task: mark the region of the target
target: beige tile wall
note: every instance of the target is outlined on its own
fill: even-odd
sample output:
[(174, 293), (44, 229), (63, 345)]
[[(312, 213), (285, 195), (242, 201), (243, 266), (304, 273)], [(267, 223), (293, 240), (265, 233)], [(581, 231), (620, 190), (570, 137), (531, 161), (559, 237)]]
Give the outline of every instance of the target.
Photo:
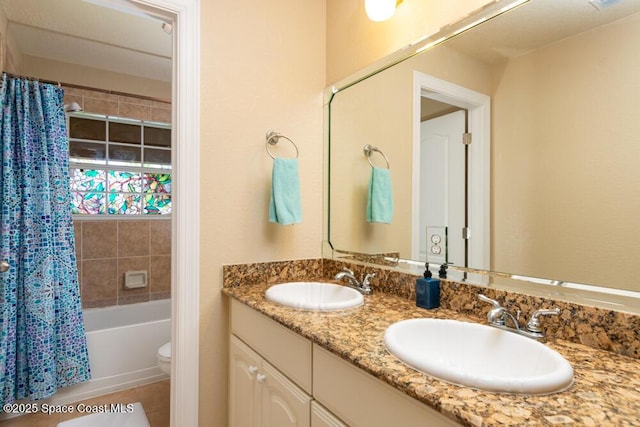
[(165, 102), (143, 99), (133, 96), (127, 96), (109, 93), (103, 91), (72, 88), (63, 86), (65, 91), (64, 104), (76, 102), (82, 107), (85, 112), (150, 121), (171, 123), (171, 103)]
[[(170, 298), (171, 280), (171, 220), (136, 220), (98, 221), (76, 220), (74, 224), (79, 276), (83, 308), (91, 308), (134, 303), (160, 299)], [(147, 288), (131, 289), (124, 289), (124, 278), (126, 271), (147, 270), (148, 284)]]

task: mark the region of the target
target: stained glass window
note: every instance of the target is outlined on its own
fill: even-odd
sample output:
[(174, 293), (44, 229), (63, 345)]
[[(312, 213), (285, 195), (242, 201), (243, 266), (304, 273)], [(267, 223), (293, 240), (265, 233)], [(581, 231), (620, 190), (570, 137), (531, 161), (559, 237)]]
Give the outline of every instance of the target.
[(142, 183), (141, 174), (136, 172), (109, 171), (109, 193), (118, 192), (122, 193), (126, 192), (131, 193), (140, 193), (142, 190)]
[(71, 187), (73, 196), (72, 209), (73, 214), (96, 215), (167, 215), (171, 213), (171, 189), (172, 185), (171, 164), (170, 127), (162, 124), (109, 117), (77, 113), (70, 116), (69, 136), (70, 146)]
[(144, 193), (160, 193), (167, 194), (171, 193), (171, 174), (158, 174), (148, 173), (144, 175)]
[(140, 205), (141, 199), (141, 194), (123, 193), (117, 193), (111, 192), (108, 197), (108, 214), (128, 214), (133, 215), (141, 213)]
[(83, 192), (73, 192), (72, 213), (75, 214), (89, 214), (93, 215), (105, 213), (105, 193)]
[(71, 186), (76, 191), (94, 191), (103, 192), (105, 191), (106, 177), (105, 171), (92, 169), (72, 169), (71, 180)]
[(164, 194), (146, 194), (144, 200), (144, 214), (167, 214), (171, 212), (171, 196)]

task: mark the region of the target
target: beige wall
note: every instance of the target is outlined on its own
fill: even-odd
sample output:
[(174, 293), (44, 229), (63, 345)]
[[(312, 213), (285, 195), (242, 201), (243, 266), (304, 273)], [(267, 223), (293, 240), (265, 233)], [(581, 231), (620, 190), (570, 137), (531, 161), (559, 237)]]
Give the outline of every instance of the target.
[[(240, 0), (232, 2), (201, 1), (202, 28), (201, 39), (201, 193), (200, 384), (200, 426), (226, 426), (228, 380), (227, 349), (228, 334), (226, 301), (221, 293), (223, 264), (308, 258), (321, 256), (322, 204), (322, 95), (325, 84), (325, 0), (273, 0), (266, 2)], [(294, 140), (299, 148), (303, 222), (292, 226), (280, 226), (268, 222), (268, 206), (272, 161), (265, 150), (265, 134), (270, 130), (281, 132)], [(283, 149), (290, 149), (283, 140)]]
[(638, 286), (634, 270), (627, 267), (637, 262), (637, 249), (640, 238), (640, 209), (638, 160), (640, 156), (637, 125), (640, 103), (636, 53), (640, 50), (640, 13), (596, 30), (581, 34), (517, 58), (494, 71), (492, 170), (492, 257), (493, 269), (629, 289)]
[(4, 71), (5, 61), (5, 47), (6, 33), (8, 22), (4, 11), (0, 7), (0, 71)]
[(8, 33), (8, 21), (4, 11), (0, 7), (0, 70), (12, 73), (18, 73), (19, 71), (22, 55), (19, 51), (11, 34)]
[(490, 2), (486, 0), (408, 0), (399, 5), (393, 18), (381, 23), (372, 22), (366, 17), (363, 0), (327, 0), (327, 83), (331, 84), (352, 74), (381, 58), (415, 41), (424, 35), (434, 33), (440, 28), (459, 19)]

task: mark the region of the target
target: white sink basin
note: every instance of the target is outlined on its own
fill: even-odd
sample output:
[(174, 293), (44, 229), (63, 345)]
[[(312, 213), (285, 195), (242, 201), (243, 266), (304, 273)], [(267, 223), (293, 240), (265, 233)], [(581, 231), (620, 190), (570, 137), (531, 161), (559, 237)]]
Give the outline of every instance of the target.
[(506, 331), (485, 325), (451, 320), (421, 318), (397, 322), (388, 327), (384, 335), (384, 341), (389, 351), (396, 357), (412, 367), (425, 373), (452, 383), (489, 391), (528, 394), (546, 394), (561, 391), (569, 387), (573, 381), (573, 370), (570, 364), (557, 352), (537, 341)]
[(266, 299), (279, 304), (298, 309), (328, 311), (345, 309), (355, 307), (362, 305), (364, 300), (362, 294), (356, 290), (348, 287), (330, 283), (316, 282), (291, 282), (272, 286), (268, 289), (265, 294)]

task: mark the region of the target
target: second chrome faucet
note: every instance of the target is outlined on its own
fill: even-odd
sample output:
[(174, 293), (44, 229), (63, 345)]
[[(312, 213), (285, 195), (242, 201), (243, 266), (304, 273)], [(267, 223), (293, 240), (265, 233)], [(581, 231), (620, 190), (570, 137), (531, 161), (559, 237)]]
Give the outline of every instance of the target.
[[(493, 306), (487, 314), (487, 320), (490, 325), (498, 328), (517, 333), (524, 336), (535, 339), (543, 339), (544, 335), (539, 317), (542, 315), (560, 315), (560, 308), (550, 309), (539, 309), (533, 312), (524, 329), (520, 327), (519, 318), (519, 312), (515, 316), (505, 308), (497, 301), (487, 297), (479, 293), (478, 297), (481, 301), (489, 303)], [(511, 327), (507, 326), (507, 321), (511, 323)]]
[(341, 280), (347, 277), (348, 281), (348, 286), (353, 288), (365, 295), (369, 295), (372, 290), (370, 286), (370, 281), (374, 278), (376, 274), (372, 273), (366, 274), (361, 282), (356, 278), (353, 271), (345, 267), (344, 266), (343, 270), (336, 274), (334, 277), (335, 280)]

